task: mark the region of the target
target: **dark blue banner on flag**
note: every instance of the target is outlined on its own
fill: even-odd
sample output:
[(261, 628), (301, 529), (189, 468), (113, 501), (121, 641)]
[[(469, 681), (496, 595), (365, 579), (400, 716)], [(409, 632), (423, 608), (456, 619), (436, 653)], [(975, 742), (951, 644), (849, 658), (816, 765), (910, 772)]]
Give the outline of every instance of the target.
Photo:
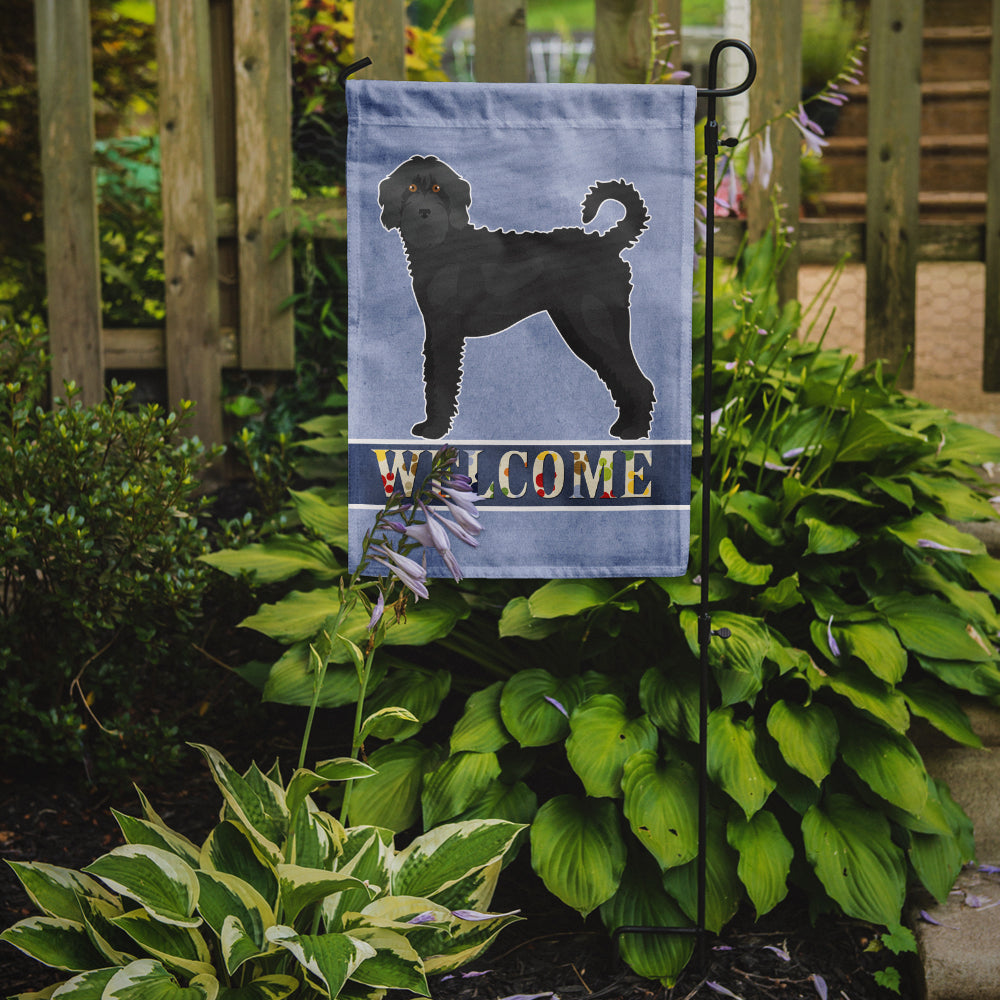
[[(691, 454), (691, 304), (694, 214), (694, 88), (673, 86), (431, 84), (351, 80), (347, 86), (350, 127), (348, 153), (350, 558), (354, 566), (375, 513), (393, 491), (408, 493), (425, 475), (435, 451), (446, 443), (458, 450), (458, 470), (473, 479), (482, 529), (476, 550), (463, 552), (462, 569), (468, 577), (531, 577), (662, 576), (683, 574), (687, 567)], [(431, 551), (428, 573), (443, 576), (448, 571)]]

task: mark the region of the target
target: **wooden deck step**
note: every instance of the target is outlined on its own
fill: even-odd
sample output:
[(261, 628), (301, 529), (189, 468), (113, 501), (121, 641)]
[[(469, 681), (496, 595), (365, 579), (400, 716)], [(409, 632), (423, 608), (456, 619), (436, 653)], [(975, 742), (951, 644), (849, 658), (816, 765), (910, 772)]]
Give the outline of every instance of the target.
[[(960, 126), (962, 133), (988, 132), (989, 79), (977, 80), (941, 80), (922, 83), (921, 135), (947, 135)], [(842, 109), (836, 132), (838, 136), (867, 135), (869, 87), (866, 82), (846, 89), (849, 101)]]
[[(982, 222), (985, 216), (986, 202), (986, 192), (966, 191), (922, 191), (919, 195), (919, 211), (922, 219), (946, 219), (950, 221)], [(826, 217), (862, 220), (866, 217), (867, 198), (863, 190), (842, 192), (827, 192), (816, 199)]]

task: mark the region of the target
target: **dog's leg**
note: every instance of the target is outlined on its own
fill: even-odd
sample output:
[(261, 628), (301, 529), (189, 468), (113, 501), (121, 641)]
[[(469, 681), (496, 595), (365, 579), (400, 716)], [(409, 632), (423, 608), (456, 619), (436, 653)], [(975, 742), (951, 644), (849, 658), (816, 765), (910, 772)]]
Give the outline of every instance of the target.
[(550, 309), (549, 314), (566, 343), (575, 354), (596, 372), (608, 388), (620, 415), (610, 429), (610, 434), (626, 441), (648, 436), (655, 399), (653, 385), (641, 370), (632, 350), (630, 338), (630, 314), (627, 306), (609, 305), (593, 296), (584, 296), (579, 304), (560, 310)]
[(414, 435), (431, 439), (440, 438), (448, 432), (457, 410), (457, 401), (462, 372), (462, 360), (464, 349), (464, 339), (434, 336), (428, 331), (424, 344), (424, 361), (423, 370), (425, 397), (425, 419), (412, 427), (411, 431)]

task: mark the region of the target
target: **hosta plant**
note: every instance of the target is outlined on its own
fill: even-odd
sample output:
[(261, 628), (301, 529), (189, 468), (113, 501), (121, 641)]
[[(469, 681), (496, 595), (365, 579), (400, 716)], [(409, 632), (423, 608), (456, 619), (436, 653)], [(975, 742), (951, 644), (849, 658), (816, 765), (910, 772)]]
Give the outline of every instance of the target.
[(265, 773), (255, 765), (241, 775), (216, 750), (201, 746), (224, 802), (220, 820), (200, 846), (167, 826), (141, 794), (142, 819), (115, 813), (126, 841), (79, 872), (43, 863), (10, 863), (41, 915), (27, 918), (4, 931), (0, 938), (67, 976), (61, 984), (35, 996), (85, 1000), (277, 1000), (285, 997), (380, 998), (393, 988), (428, 997), (427, 975), (453, 969), (476, 957), (517, 914), (488, 912), (500, 867), (522, 827), (500, 820), (446, 824), (397, 850), (391, 831), (373, 826), (346, 827), (317, 807), (311, 795), (329, 782), (369, 779), (374, 770), (353, 758), (339, 758), (297, 770), (285, 784), (276, 767)]

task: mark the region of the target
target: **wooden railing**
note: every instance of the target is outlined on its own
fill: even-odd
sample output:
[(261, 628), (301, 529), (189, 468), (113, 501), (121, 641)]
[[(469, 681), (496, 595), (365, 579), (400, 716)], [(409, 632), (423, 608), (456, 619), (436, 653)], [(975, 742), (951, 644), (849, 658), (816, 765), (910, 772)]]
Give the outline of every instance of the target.
[[(221, 369), (275, 370), (293, 366), (293, 316), (281, 306), (292, 291), (291, 256), (287, 245), (294, 216), (311, 219), (310, 231), (317, 238), (343, 239), (344, 203), (312, 199), (287, 213), (291, 200), (289, 0), (157, 0), (166, 287), (165, 329), (105, 330), (101, 325), (87, 0), (36, 0), (50, 328), (54, 387), (72, 378), (88, 402), (102, 397), (106, 369), (166, 368), (169, 401), (190, 398), (198, 403), (195, 431), (206, 441), (222, 441)], [(917, 262), (922, 260), (985, 261), (987, 270), (984, 389), (1000, 391), (1000, 170), (990, 170), (985, 223), (920, 222), (917, 209), (920, 99), (919, 64), (923, 4), (917, 0), (871, 0), (867, 212), (865, 221), (799, 220), (799, 135), (789, 122), (773, 129), (776, 167), (768, 189), (748, 192), (746, 220), (724, 220), (716, 246), (720, 255), (732, 254), (745, 229), (758, 236), (773, 217), (772, 199), (780, 201), (798, 240), (780, 281), (783, 295), (794, 296), (799, 263), (834, 262), (849, 254), (867, 269), (866, 355), (897, 363), (910, 351), (903, 378), (912, 381)], [(751, 31), (760, 71), (750, 94), (750, 131), (800, 100), (801, 0), (753, 0)], [(595, 62), (597, 82), (642, 82), (645, 78), (650, 14), (681, 24), (681, 0), (595, 0)], [(522, 81), (526, 73), (525, 0), (476, 0), (476, 77), (481, 81)], [(357, 0), (356, 51), (374, 60), (365, 75), (392, 79), (404, 76), (405, 0)], [(994, 1), (989, 149), (993, 165), (1000, 161), (1000, 4)]]

